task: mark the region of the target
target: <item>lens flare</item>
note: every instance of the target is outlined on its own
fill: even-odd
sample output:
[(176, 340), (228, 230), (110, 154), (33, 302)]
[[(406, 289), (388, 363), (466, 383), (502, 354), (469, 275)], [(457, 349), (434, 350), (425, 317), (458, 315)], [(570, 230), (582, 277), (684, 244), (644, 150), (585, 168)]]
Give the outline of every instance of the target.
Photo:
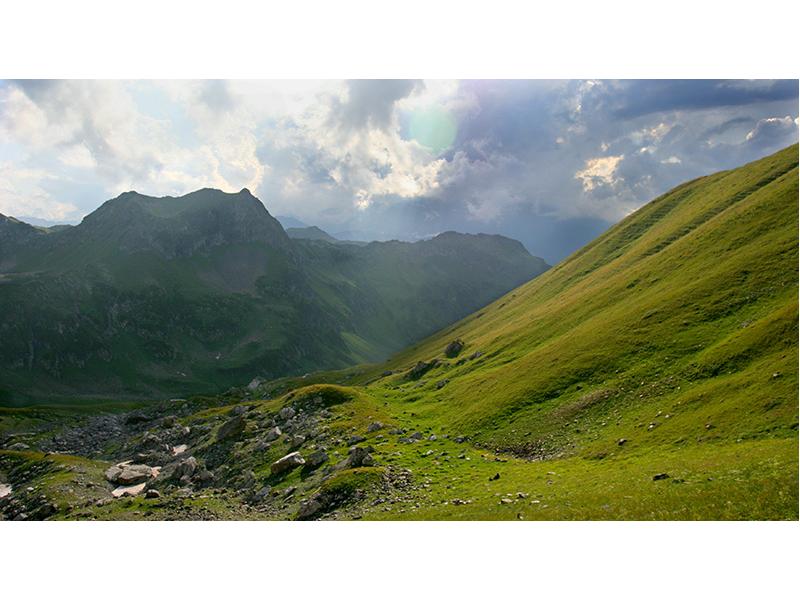
[(455, 118), (447, 111), (438, 107), (433, 107), (414, 111), (410, 117), (409, 126), (409, 136), (436, 154), (440, 153), (449, 148), (454, 142), (457, 132), (457, 124)]

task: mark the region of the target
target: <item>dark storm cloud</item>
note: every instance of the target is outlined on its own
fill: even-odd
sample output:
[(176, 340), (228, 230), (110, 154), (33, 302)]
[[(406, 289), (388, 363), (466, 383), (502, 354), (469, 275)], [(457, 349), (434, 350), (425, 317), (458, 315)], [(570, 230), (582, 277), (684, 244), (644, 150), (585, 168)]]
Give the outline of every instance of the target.
[(332, 124), (345, 129), (358, 129), (368, 127), (383, 129), (391, 124), (395, 103), (411, 94), (421, 83), (421, 81), (392, 79), (394, 80), (352, 80), (347, 82), (347, 99), (343, 101), (336, 101), (331, 111)]
[(798, 80), (759, 81), (755, 82), (720, 80), (641, 80), (621, 82), (615, 96), (613, 113), (618, 117), (629, 118), (665, 111), (706, 109), (715, 107), (738, 106), (756, 103), (796, 99), (798, 94)]

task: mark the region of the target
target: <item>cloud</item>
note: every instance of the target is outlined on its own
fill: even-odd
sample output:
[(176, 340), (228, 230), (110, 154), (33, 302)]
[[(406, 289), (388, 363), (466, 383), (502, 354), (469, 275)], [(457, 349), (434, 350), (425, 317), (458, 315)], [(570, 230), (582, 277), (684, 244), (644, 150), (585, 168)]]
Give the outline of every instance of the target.
[(599, 157), (588, 160), (584, 169), (576, 173), (575, 177), (581, 181), (585, 192), (590, 192), (600, 186), (605, 185), (609, 185), (613, 186), (621, 181), (616, 173), (619, 163), (624, 159), (624, 155), (616, 155), (618, 156)]
[(378, 80), (358, 81), (69, 81), (0, 82), (0, 163), (3, 167), (0, 205), (4, 212), (76, 220), (109, 198), (131, 188), (153, 195), (178, 195), (206, 186), (232, 191), (248, 186), (274, 214), (290, 214), (333, 231), (357, 230), (369, 235), (415, 239), (448, 229), (509, 233), (521, 238), (531, 247), (553, 259), (663, 192), (687, 179), (747, 162), (797, 141), (797, 81), (615, 81), (611, 80), (455, 81)]

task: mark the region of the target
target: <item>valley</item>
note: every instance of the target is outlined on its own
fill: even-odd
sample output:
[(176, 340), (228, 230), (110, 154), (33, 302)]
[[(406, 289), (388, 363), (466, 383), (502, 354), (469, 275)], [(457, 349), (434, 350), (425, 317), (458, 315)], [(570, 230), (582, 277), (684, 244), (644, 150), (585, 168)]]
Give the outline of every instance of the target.
[[(323, 519), (662, 520), (798, 519), (798, 294), (797, 245), (798, 149), (796, 145), (751, 164), (690, 181), (652, 201), (561, 263), (451, 325), (383, 360), (347, 368), (244, 381), (222, 393), (189, 394), (173, 398), (62, 402), (55, 406), (1, 407), (0, 508), (7, 519)], [(332, 297), (343, 281), (355, 282), (369, 267), (332, 269), (331, 264), (361, 260), (359, 247), (305, 239), (296, 250), (318, 295)], [(413, 252), (411, 245), (380, 245), (373, 282), (386, 272), (384, 255)], [(399, 287), (388, 312), (399, 315), (414, 296), (403, 297)], [(503, 253), (510, 241), (491, 240), (487, 253)], [(458, 243), (464, 239), (447, 233), (439, 243)], [(380, 321), (367, 322), (366, 331), (380, 331)]]

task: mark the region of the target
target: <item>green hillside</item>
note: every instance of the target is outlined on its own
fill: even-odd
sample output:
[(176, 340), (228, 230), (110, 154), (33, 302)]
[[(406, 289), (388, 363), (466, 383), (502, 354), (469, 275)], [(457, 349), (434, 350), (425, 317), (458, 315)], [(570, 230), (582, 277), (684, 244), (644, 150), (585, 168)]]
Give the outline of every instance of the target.
[[(95, 473), (143, 448), (149, 432), (163, 435), (159, 419), (174, 412), (189, 431), (186, 444), (209, 475), (179, 485), (159, 476), (153, 484), (164, 497), (104, 502), (105, 487), (97, 486), (89, 499), (102, 501), (98, 508), (75, 510), (78, 502), (53, 475), (22, 476), (43, 462), (60, 474), (75, 457), (44, 456), (34, 450), (73, 449), (85, 423), (59, 443), (48, 428), (19, 438), (34, 449), (0, 451), (0, 472), (16, 487), (36, 480), (53, 494), (57, 518), (595, 519), (798, 519), (798, 149), (796, 145), (751, 164), (691, 181), (657, 198), (557, 266), (455, 324), (380, 364), (277, 380), (215, 397), (193, 398), (180, 407), (161, 405), (135, 433), (125, 432), (80, 462), (85, 473)], [(270, 466), (292, 450), (309, 460), (322, 451), (327, 458), (321, 465), (282, 472)], [(30, 431), (41, 416), (24, 411), (1, 413), (0, 431)], [(279, 438), (267, 437), (275, 423), (283, 430)]]
[(207, 188), (181, 197), (153, 198), (130, 191), (104, 204), (74, 227), (49, 232), (3, 216), (0, 232), (0, 404), (81, 397), (158, 399), (170, 395), (221, 391), (257, 377), (269, 378), (381, 359), (465, 315), (548, 268), (514, 241), (494, 236), (445, 235), (417, 244), (335, 245), (291, 239), (260, 202), (246, 189), (234, 195)]

